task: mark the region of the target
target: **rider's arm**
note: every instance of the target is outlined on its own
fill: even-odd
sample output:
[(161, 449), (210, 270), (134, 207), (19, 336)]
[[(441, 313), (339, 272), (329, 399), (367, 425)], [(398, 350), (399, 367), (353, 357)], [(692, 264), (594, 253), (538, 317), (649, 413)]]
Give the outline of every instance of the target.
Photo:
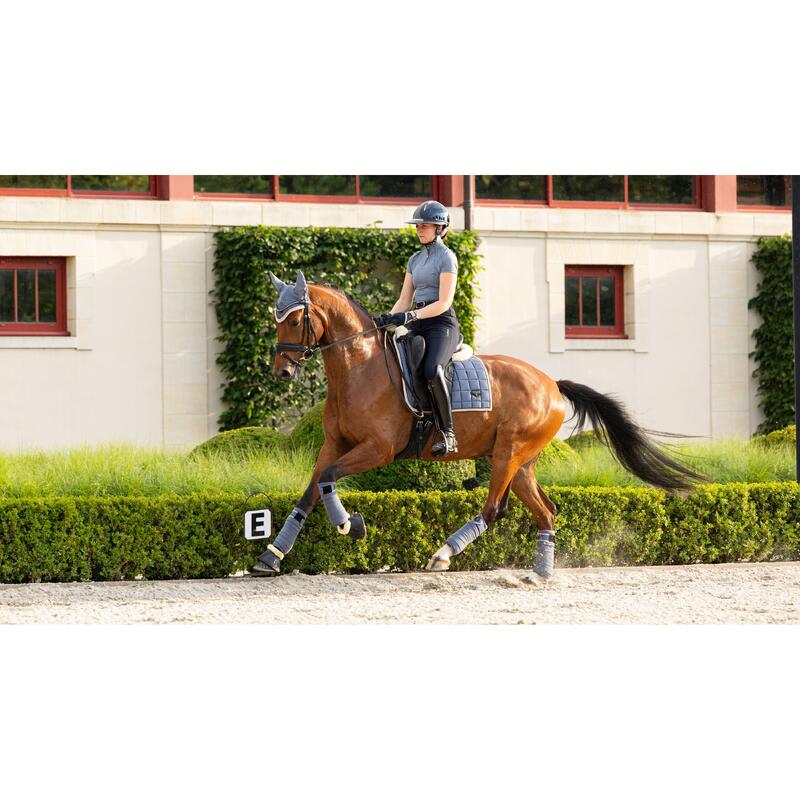
[(412, 300), (414, 293), (414, 288), (412, 276), (410, 272), (406, 272), (403, 285), (399, 299), (392, 308), (390, 312), (391, 313), (410, 310), (412, 304)]
[(453, 272), (441, 272), (439, 279), (439, 299), (435, 302), (422, 308), (417, 311), (417, 318), (422, 319), (434, 317), (443, 313), (449, 309), (453, 302), (455, 293), (457, 278), (457, 274)]

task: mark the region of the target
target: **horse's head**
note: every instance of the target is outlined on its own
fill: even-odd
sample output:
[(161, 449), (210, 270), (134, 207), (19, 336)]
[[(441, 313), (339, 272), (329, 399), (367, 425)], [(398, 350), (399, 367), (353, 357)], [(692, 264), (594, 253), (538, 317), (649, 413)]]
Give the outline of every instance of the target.
[(295, 284), (288, 284), (280, 280), (270, 270), (269, 275), (279, 294), (275, 309), (275, 318), (277, 325), (277, 342), (272, 374), (279, 380), (288, 381), (298, 376), (301, 364), (313, 354), (313, 349), (324, 334), (324, 325), (311, 306), (309, 288), (302, 271), (298, 270)]

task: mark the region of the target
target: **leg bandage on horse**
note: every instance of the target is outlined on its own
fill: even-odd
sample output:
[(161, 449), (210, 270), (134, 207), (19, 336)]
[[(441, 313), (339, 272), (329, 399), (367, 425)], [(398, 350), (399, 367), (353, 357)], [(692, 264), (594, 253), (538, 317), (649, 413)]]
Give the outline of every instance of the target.
[(299, 508), (295, 507), (287, 518), (283, 526), (272, 545), (285, 555), (290, 551), (307, 517), (306, 513)]
[(555, 532), (551, 530), (540, 530), (537, 539), (537, 551), (534, 566), (534, 572), (541, 577), (548, 579), (552, 577), (554, 569), (554, 548)]
[(462, 552), (465, 547), (479, 536), (488, 527), (482, 515), (480, 513), (478, 516), (464, 524), (459, 530), (454, 533), (446, 540), (448, 545), (452, 548), (454, 555)]
[(348, 521), (349, 517), (338, 496), (335, 482), (320, 482), (318, 486), (329, 520), (338, 527)]

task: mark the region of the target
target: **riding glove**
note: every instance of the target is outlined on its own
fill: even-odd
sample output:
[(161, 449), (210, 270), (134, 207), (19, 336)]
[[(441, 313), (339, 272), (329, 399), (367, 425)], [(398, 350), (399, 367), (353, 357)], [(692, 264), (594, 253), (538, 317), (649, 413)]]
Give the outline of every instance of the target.
[(416, 311), (406, 311), (408, 312), (385, 313), (375, 319), (375, 322), (378, 327), (383, 327), (389, 325), (393, 325), (397, 326), (406, 325), (417, 317)]

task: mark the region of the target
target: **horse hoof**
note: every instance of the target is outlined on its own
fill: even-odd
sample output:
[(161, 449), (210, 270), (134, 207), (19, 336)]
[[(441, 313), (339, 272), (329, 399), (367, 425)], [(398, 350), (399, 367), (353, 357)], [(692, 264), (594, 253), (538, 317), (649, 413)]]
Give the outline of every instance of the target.
[(257, 577), (273, 577), (280, 574), (280, 559), (274, 554), (268, 550), (260, 556), (253, 566), (249, 570), (250, 574)]
[(366, 535), (366, 526), (362, 516), (358, 512), (349, 517), (350, 527), (348, 534), (352, 539), (357, 540), (363, 539)]
[(426, 571), (447, 571), (450, 565), (450, 561), (451, 560), (434, 555), (430, 560), (426, 566)]

